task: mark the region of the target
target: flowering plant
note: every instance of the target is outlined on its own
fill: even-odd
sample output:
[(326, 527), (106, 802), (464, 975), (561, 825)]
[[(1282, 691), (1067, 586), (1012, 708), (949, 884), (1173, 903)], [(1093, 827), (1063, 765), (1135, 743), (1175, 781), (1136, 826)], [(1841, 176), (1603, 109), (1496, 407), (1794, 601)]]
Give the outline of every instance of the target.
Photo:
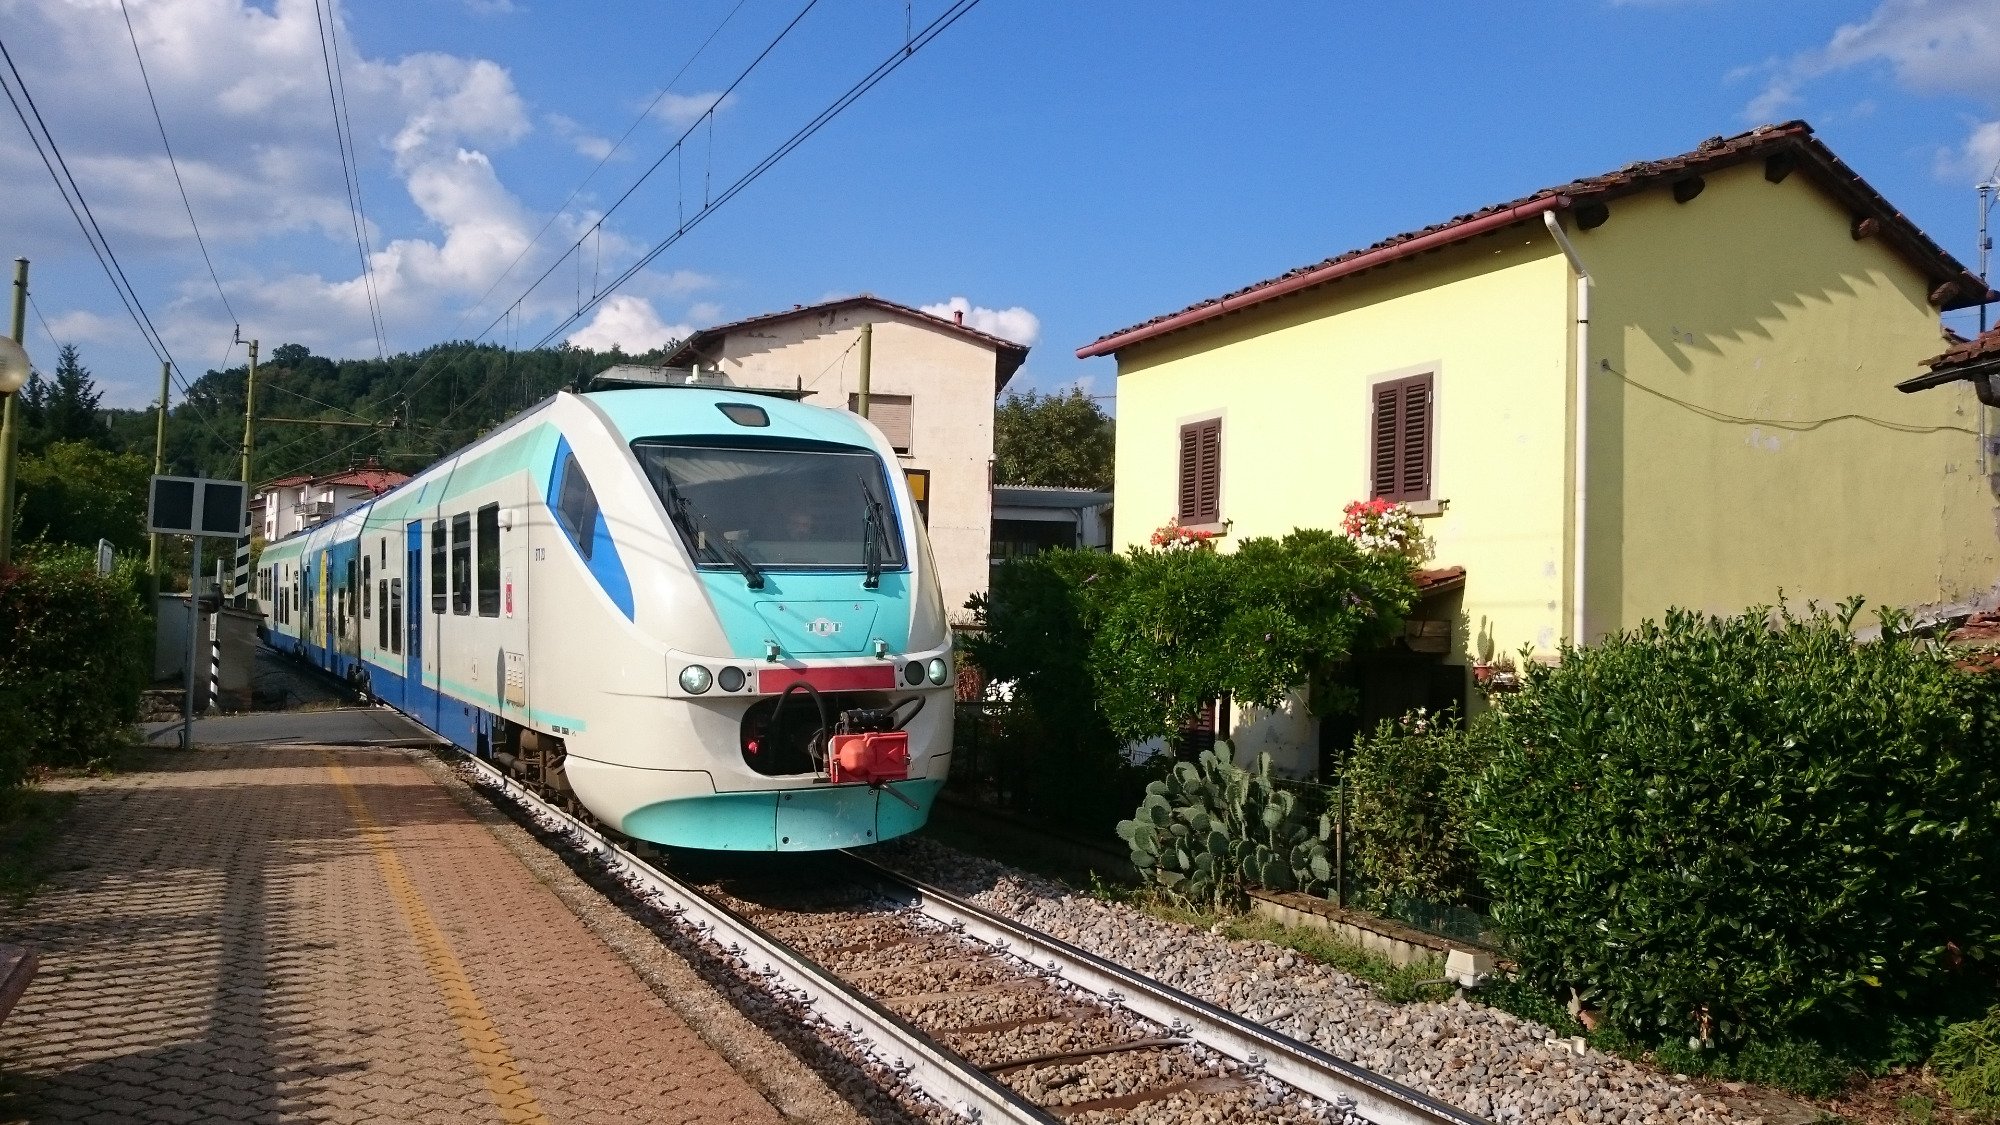
[(1150, 541), (1153, 546), (1168, 549), (1213, 549), (1212, 541), (1219, 537), (1219, 532), (1191, 528), (1181, 525), (1177, 519), (1173, 519), (1152, 534)]
[(1414, 566), (1431, 559), (1433, 546), (1424, 533), (1419, 518), (1404, 505), (1377, 498), (1349, 503), (1344, 509), (1343, 532), (1359, 546), (1368, 551), (1402, 555)]

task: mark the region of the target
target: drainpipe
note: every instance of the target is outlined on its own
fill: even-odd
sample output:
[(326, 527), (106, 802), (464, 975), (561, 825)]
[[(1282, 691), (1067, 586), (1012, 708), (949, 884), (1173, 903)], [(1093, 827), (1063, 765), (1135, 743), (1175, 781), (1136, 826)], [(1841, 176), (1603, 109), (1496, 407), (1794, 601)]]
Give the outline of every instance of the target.
[(1585, 608), (1587, 541), (1588, 397), (1590, 297), (1594, 282), (1554, 211), (1544, 211), (1541, 218), (1576, 274), (1575, 371), (1574, 483), (1572, 501), (1573, 541), (1570, 644), (1580, 646), (1585, 643)]

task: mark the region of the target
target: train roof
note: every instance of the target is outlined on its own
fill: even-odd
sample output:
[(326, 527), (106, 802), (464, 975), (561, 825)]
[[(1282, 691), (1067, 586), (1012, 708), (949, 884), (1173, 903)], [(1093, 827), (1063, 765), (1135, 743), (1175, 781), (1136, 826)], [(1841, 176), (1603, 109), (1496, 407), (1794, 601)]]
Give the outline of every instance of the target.
[[(728, 437), (801, 439), (873, 448), (877, 442), (866, 421), (853, 413), (740, 391), (693, 387), (615, 389), (590, 392), (581, 397), (598, 407), (627, 442), (647, 437), (695, 435)], [(756, 407), (769, 424), (761, 426), (740, 422), (720, 408), (726, 404)]]

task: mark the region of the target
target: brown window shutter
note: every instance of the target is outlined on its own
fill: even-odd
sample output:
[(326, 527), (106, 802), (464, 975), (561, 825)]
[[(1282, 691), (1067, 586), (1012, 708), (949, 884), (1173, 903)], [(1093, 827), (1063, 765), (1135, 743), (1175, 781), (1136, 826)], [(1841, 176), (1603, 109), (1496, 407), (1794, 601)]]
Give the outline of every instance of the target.
[(1199, 464), (1197, 476), (1197, 496), (1195, 521), (1201, 523), (1219, 522), (1220, 435), (1221, 421), (1217, 419), (1202, 424), (1199, 431)]
[(1397, 423), (1401, 414), (1401, 384), (1390, 383), (1374, 387), (1370, 442), (1371, 458), (1370, 482), (1371, 498), (1395, 498), (1398, 491), (1397, 473), (1400, 429)]
[(1403, 394), (1400, 451), (1399, 493), (1402, 501), (1429, 499), (1432, 438), (1431, 410), (1432, 390), (1431, 377), (1426, 375), (1405, 385)]
[(1430, 499), (1434, 447), (1434, 400), (1432, 374), (1426, 374), (1376, 385), (1373, 389), (1370, 423), (1370, 496), (1400, 502)]
[(1197, 480), (1199, 471), (1200, 425), (1183, 425), (1180, 429), (1179, 442), (1177, 519), (1183, 523), (1195, 522), (1199, 504)]

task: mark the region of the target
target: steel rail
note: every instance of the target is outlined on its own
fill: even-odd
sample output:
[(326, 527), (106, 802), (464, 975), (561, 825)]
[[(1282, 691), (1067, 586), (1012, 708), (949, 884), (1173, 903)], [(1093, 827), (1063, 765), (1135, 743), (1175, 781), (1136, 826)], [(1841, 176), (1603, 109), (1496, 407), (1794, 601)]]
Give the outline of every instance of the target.
[(916, 909), (950, 928), (1029, 962), (1089, 993), (1120, 1006), (1301, 1091), (1332, 1103), (1350, 1099), (1359, 1113), (1379, 1125), (1488, 1125), (1492, 1123), (1333, 1055), (1127, 969), (1063, 941), (1020, 924), (852, 852), (844, 853), (884, 886), (909, 898)]
[(487, 762), (468, 754), (462, 758), (510, 799), (572, 831), (577, 846), (597, 856), (644, 888), (660, 907), (734, 955), (762, 962), (755, 970), (775, 989), (789, 994), (831, 1024), (862, 1040), (902, 1078), (963, 1118), (983, 1123), (1015, 1122), (1030, 1125), (1061, 1125), (1061, 1121), (947, 1048), (942, 1047), (897, 1014), (835, 978), (788, 945), (741, 918), (703, 892), (668, 875), (575, 816), (555, 806)]

